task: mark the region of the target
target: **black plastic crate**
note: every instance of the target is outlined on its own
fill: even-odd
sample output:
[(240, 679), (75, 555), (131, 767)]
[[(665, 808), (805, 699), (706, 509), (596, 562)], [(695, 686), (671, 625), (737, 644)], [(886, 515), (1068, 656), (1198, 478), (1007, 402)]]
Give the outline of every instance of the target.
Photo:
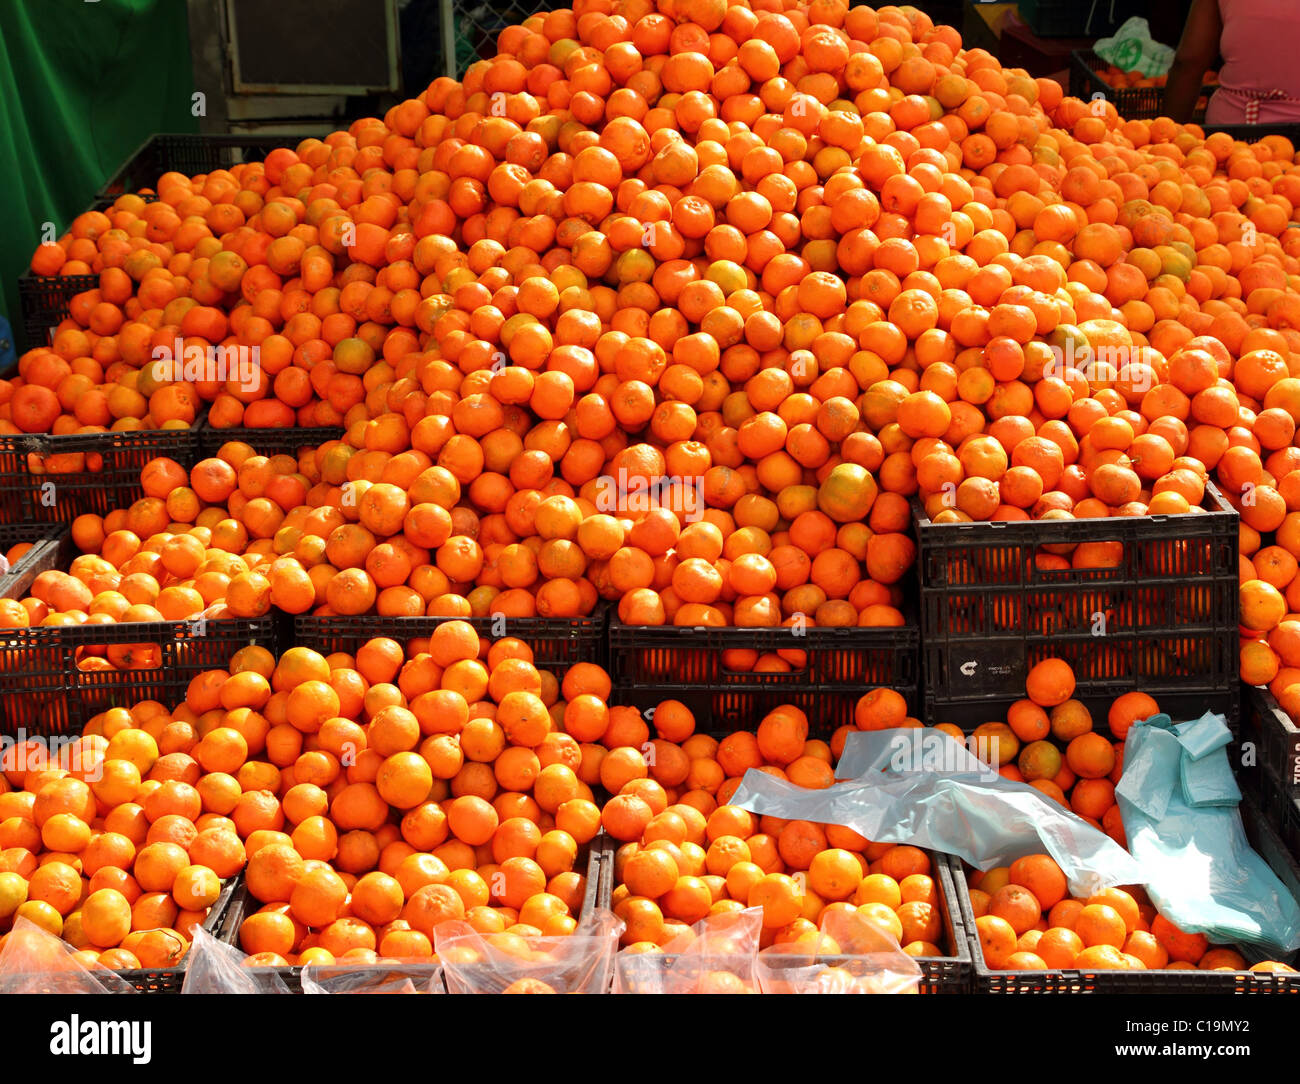
[[(93, 716), (113, 706), (128, 706), (143, 699), (155, 699), (171, 708), (184, 701), (189, 680), (205, 670), (225, 668), (234, 652), (249, 644), (259, 644), (275, 652), (279, 644), (276, 621), (271, 618), (234, 618), (0, 629), (0, 734), (13, 735), (20, 731), (59, 734), (78, 733)], [(74, 547), (65, 530), (32, 550), (18, 574), (7, 577), (0, 587), (1, 597), (22, 598), (39, 572), (65, 567)], [(157, 645), (158, 665), (146, 668), (82, 670), (77, 663), (87, 647), (97, 649), (112, 645)]]
[(1244, 734), (1257, 742), (1259, 765), (1282, 795), (1289, 799), (1300, 797), (1300, 729), (1281, 708), (1271, 693), (1265, 688), (1247, 687), (1244, 691), (1246, 701), (1245, 710), (1247, 729)]
[(162, 133), (148, 137), (105, 183), (97, 195), (111, 199), (123, 193), (154, 188), (162, 174), (175, 171), (190, 177), (230, 167), (241, 162), (262, 161), (273, 150), (283, 147), (295, 147), (305, 136), (250, 134), (178, 134)]
[[(0, 630), (0, 733), (11, 735), (20, 729), (66, 734), (79, 731), (94, 715), (115, 706), (127, 706), (152, 698), (172, 707), (184, 701), (189, 680), (205, 670), (224, 669), (234, 652), (252, 643), (274, 650), (275, 639), (272, 620), (243, 618), (62, 627), (40, 627)], [(84, 670), (78, 667), (79, 648), (136, 644), (157, 646), (158, 665), (145, 668)]]
[(27, 269), (18, 277), (19, 318), (15, 331), (19, 339), (19, 354), (50, 343), (53, 330), (70, 315), (70, 305), (78, 294), (100, 288), (99, 274), (65, 275), (47, 277), (39, 276)]
[(246, 427), (215, 428), (206, 417), (196, 426), (199, 458), (215, 457), (220, 449), (227, 442), (240, 442), (249, 445), (259, 454), (269, 456), (280, 454), (296, 455), (301, 448), (317, 448), (330, 441), (341, 440), (347, 431), (341, 427), (250, 428)]
[[(578, 922), (586, 918), (598, 907), (608, 907), (614, 884), (614, 842), (602, 830), (592, 841), (578, 848), (578, 863), (586, 863), (586, 891), (582, 900), (582, 908), (578, 913)], [(262, 907), (248, 890), (242, 876), (239, 882), (216, 935), (228, 945), (239, 945), (239, 927), (248, 916)]]
[(1272, 814), (1265, 813), (1270, 816), (1270, 823), (1281, 839), (1288, 853), (1293, 859), (1300, 860), (1300, 799), (1274, 791), (1273, 796), (1274, 802)]
[(589, 616), (569, 618), (508, 618), (501, 615), (479, 618), (356, 616), (352, 617), (299, 615), (293, 618), (292, 640), (294, 645), (309, 647), (323, 654), (338, 652), (354, 654), (359, 647), (372, 638), (387, 637), (405, 645), (412, 639), (429, 637), (438, 626), (452, 620), (465, 620), (474, 627), (480, 638), (492, 641), (508, 637), (522, 639), (533, 649), (538, 667), (564, 668), (580, 662), (596, 663), (603, 666), (607, 662), (605, 627), (607, 608), (601, 603)]
[[(159, 968), (117, 969), (111, 973), (141, 993), (180, 993), (188, 961), (188, 954), (174, 967)], [(229, 878), (223, 883), (220, 895), (209, 911), (201, 926), (204, 931), (214, 935), (222, 923), (234, 896), (237, 883), (242, 883), (242, 876)]]
[[(967, 927), (957, 907), (957, 895), (951, 870), (945, 856), (934, 852), (927, 852), (931, 860), (932, 873), (940, 899), (940, 912), (943, 918), (946, 948), (952, 953), (948, 956), (915, 958), (922, 971), (918, 992), (924, 994), (960, 994), (970, 992), (973, 975), (973, 964)], [(674, 955), (655, 954), (641, 958), (653, 965), (667, 969), (679, 958)], [(855, 958), (850, 956), (820, 956), (817, 962), (839, 967)], [(781, 955), (763, 957), (771, 965), (780, 966)], [(793, 958), (801, 965), (807, 964), (807, 956)]]
[[(52, 548), (57, 550), (67, 532), (65, 528), (38, 523), (0, 523), (0, 554), (6, 554), (14, 545), (27, 542), (31, 546), (10, 568), (8, 572), (0, 575), (0, 597), (8, 598), (17, 597), (9, 592), (24, 589), (35, 576), (37, 565), (49, 559), (43, 555)], [(49, 568), (50, 564), (43, 564), (41, 568)]]
[[(188, 954), (175, 967), (127, 969), (113, 970), (115, 975), (141, 993), (178, 993), (181, 989), (188, 960)], [(201, 926), (204, 931), (215, 936), (224, 923), (226, 914), (235, 897), (237, 886), (242, 884), (243, 878), (241, 874), (223, 881), (219, 897), (209, 911)], [(27, 728), (24, 737), (47, 737), (72, 733), (68, 729), (39, 726)], [(8, 676), (0, 672), (0, 711), (7, 710), (12, 690), (3, 678)], [(13, 737), (13, 730), (0, 718), (0, 734)], [(0, 666), (4, 666), (5, 648), (0, 642)]]
[(194, 428), (59, 434), (0, 434), (0, 520), (11, 523), (67, 523), (84, 513), (106, 514), (116, 508), (125, 508), (141, 497), (140, 471), (151, 460), (158, 457), (172, 458), (188, 471), (198, 460), (198, 439)]
[[(156, 969), (127, 969), (114, 972), (118, 977), (129, 983), (138, 991), (144, 993), (180, 993), (188, 961), (188, 954), (176, 967)], [(242, 883), (242, 876), (229, 878), (223, 885), (220, 896), (212, 906), (201, 927), (207, 934), (213, 934), (220, 925), (233, 898), (237, 883)]]
[[(239, 931), (244, 919), (258, 910), (261, 905), (249, 893), (242, 873), (238, 879), (229, 905), (224, 912), (219, 926), (212, 931), (219, 941), (240, 948)], [(249, 968), (250, 972), (269, 987), (272, 979), (278, 978), (292, 994), (302, 994), (301, 977), (305, 967), (299, 966), (283, 967), (261, 967)], [(427, 964), (409, 962), (392, 966), (394, 971), (399, 971), (419, 984), (422, 978), (426, 982), (440, 966), (432, 961)]]
[[(919, 550), (923, 676), (926, 704), (1021, 698), (1028, 669), (1047, 656), (1069, 662), (1078, 681), (1077, 697), (1115, 695), (1136, 688), (1159, 697), (1162, 692), (1196, 692), (1219, 698), (1235, 693), (1239, 678), (1238, 585), (1238, 516), (1211, 484), (1202, 514), (1039, 521), (935, 524), (914, 504)], [(1117, 568), (1040, 570), (1035, 559), (1045, 549), (1097, 542), (1120, 542), (1124, 552)]]
[[(962, 861), (949, 855), (960, 912), (970, 937), (974, 976), (973, 987), (976, 993), (1011, 994), (1280, 994), (1285, 993), (1300, 994), (1300, 974), (1241, 971), (1155, 970), (1140, 971), (1094, 970), (999, 971), (988, 968), (980, 946)], [(1267, 825), (1260, 811), (1245, 799), (1239, 807), (1250, 842), (1292, 893), (1300, 896), (1300, 869), (1285, 849), (1276, 832)], [(1249, 960), (1267, 959), (1260, 950), (1244, 947), (1238, 949)]]
[[(156, 969), (128, 969), (115, 972), (119, 977), (128, 982), (137, 990), (143, 993), (179, 993), (183, 982), (188, 960), (188, 954), (176, 967)], [(233, 898), (237, 883), (242, 883), (242, 876), (229, 878), (223, 885), (220, 895), (200, 927), (208, 934), (213, 934), (220, 925)]]
[[(664, 700), (678, 700), (691, 711), (696, 721), (696, 732), (719, 738), (741, 729), (755, 729), (766, 715), (781, 705), (791, 705), (803, 711), (809, 719), (809, 738), (829, 741), (839, 726), (854, 726), (854, 711), (859, 698), (870, 690), (864, 686), (856, 690), (834, 689), (739, 689), (666, 684), (656, 689), (627, 690), (615, 687), (611, 699), (618, 704), (636, 707), (652, 723), (652, 710)], [(916, 691), (896, 690), (904, 695), (910, 711), (916, 712)]]
[[(1069, 93), (1087, 102), (1099, 95), (1114, 104), (1119, 117), (1124, 120), (1147, 120), (1166, 115), (1164, 105), (1164, 87), (1112, 87), (1100, 74), (1110, 64), (1090, 50), (1071, 52), (1069, 75)], [(1205, 106), (1198, 106), (1193, 113), (1193, 119), (1198, 122), (1205, 117)], [(1216, 85), (1202, 86), (1201, 96), (1207, 97), (1216, 90)]]
[[(774, 628), (643, 626), (626, 625), (612, 615), (609, 632), (611, 667), (616, 686), (631, 689), (661, 689), (666, 681), (676, 684), (696, 683), (743, 688), (852, 688), (881, 686), (915, 689), (919, 676), (919, 629), (914, 619), (904, 626), (878, 627), (782, 627)], [(752, 649), (761, 654), (784, 650), (805, 652), (805, 665), (785, 673), (757, 673), (727, 669), (722, 653), (730, 649)]]
[[(19, 317), (14, 330), (18, 338), (19, 353), (50, 344), (54, 328), (70, 315), (70, 304), (78, 294), (100, 288), (100, 274), (40, 276), (27, 267), (18, 277)], [(113, 199), (96, 196), (84, 211), (106, 211), (114, 203)]]

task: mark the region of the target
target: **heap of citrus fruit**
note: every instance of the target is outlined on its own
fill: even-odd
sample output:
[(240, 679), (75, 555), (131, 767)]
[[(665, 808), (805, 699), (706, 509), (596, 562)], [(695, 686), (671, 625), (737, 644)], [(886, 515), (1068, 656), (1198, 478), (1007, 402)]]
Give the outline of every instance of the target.
[[(186, 427), (205, 409), (214, 427), (341, 424), (345, 437), (294, 459), (231, 444), (190, 470), (163, 458), (145, 468), (140, 502), (73, 525), (84, 556), (0, 608), (3, 625), (290, 613), (578, 616), (611, 599), (624, 623), (741, 626), (899, 624), (900, 581), (915, 563), (908, 500), (916, 495), (936, 523), (1196, 513), (1212, 480), (1242, 513), (1242, 674), (1300, 714), (1300, 361), (1300, 234), (1291, 228), (1300, 194), (1295, 147), (1275, 135), (1250, 145), (1167, 120), (1123, 121), (1109, 104), (1068, 98), (1056, 83), (1005, 67), (911, 7), (851, 8), (842, 0), (585, 0), (502, 30), (496, 55), (373, 118), (224, 171), (159, 177), (154, 200), (126, 194), (33, 255), (37, 274), (98, 274), (49, 343), (22, 355), (18, 377), (0, 382), (0, 433)], [(257, 350), (253, 379), (168, 365), (177, 347)], [(88, 667), (150, 665), (148, 652), (84, 656)], [(1057, 728), (1074, 743), (1087, 735), (1071, 707)], [(1106, 758), (1094, 741), (1074, 757), (1094, 767)], [(869, 711), (907, 718), (877, 697)]]
[[(284, 572), (248, 568), (232, 609), (252, 613), (269, 605), (268, 580), (293, 610), (428, 612), (436, 596), (459, 595), (472, 613), (573, 615), (608, 597), (631, 624), (896, 624), (897, 583), (914, 561), (906, 499), (918, 494), (936, 521), (1196, 512), (1211, 478), (1241, 509), (1249, 569), (1243, 568), (1243, 670), (1300, 707), (1289, 628), (1299, 547), (1288, 519), (1300, 510), (1294, 427), (1300, 414), (1295, 147), (1275, 135), (1250, 145), (1166, 120), (1123, 121), (1109, 104), (1065, 97), (1059, 84), (1008, 68), (911, 7), (850, 8), (840, 0), (587, 0), (504, 29), (496, 55), (373, 118), (224, 171), (160, 177), (154, 202), (127, 194), (33, 256), (39, 274), (100, 274), (48, 346), (24, 354), (18, 378), (0, 384), (0, 430), (26, 431), (184, 424), (206, 403), (213, 426), (342, 423), (347, 437), (268, 492), (207, 497), (139, 518), (155, 531), (186, 534), (206, 510), (232, 551), (269, 539)], [(152, 354), (182, 345), (258, 348), (258, 379), (172, 381)], [(322, 560), (318, 530), (278, 532), (303, 507), (357, 527)], [(413, 564), (383, 547), (411, 540)], [(210, 493), (229, 488), (218, 468)]]
[(1066, 876), (1054, 860), (1045, 853), (1024, 856), (1007, 866), (969, 874), (969, 893), (980, 945), (987, 965), (994, 970), (1078, 969), (1083, 970), (1206, 970), (1295, 972), (1288, 964), (1266, 960), (1249, 966), (1242, 954), (1233, 948), (1211, 946), (1204, 935), (1187, 933), (1158, 913), (1140, 886), (1105, 889), (1085, 899), (1069, 896)]
[[(1147, 75), (1139, 69), (1121, 69), (1111, 63), (1093, 73), (1106, 84), (1118, 89), (1126, 88), (1163, 87), (1167, 84), (1167, 74), (1163, 73), (1153, 76)], [(1218, 71), (1211, 69), (1206, 72), (1201, 81), (1204, 86), (1215, 86), (1218, 82)], [(1203, 98), (1198, 101), (1198, 107), (1203, 108), (1207, 101)]]
[[(36, 739), (6, 749), (0, 827), (4, 920), (21, 913), (84, 948), (130, 949), (105, 958), (113, 967), (158, 966), (183, 954), (188, 927), (214, 899), (220, 880), (246, 868), (247, 887), (261, 908), (244, 920), (239, 939), (257, 962), (429, 957), (431, 928), (445, 918), (464, 919), (483, 932), (563, 934), (573, 929), (586, 892), (580, 852), (599, 832), (602, 818), (591, 788), (602, 786), (600, 737), (631, 709), (608, 709), (609, 677), (593, 664), (572, 665), (561, 681), (534, 666), (530, 647), (512, 638), (486, 645), (466, 622), (451, 621), (407, 648), (386, 638), (366, 641), (353, 656), (292, 647), (277, 659), (258, 646), (239, 650), (227, 668), (198, 674), (173, 710), (149, 701), (99, 714), (60, 758), (69, 768), (37, 767), (44, 745)], [(142, 950), (127, 934), (153, 931)], [(166, 961), (155, 951), (162, 942), (170, 948)]]
[[(572, 931), (586, 891), (578, 853), (600, 830), (600, 812), (593, 800), (592, 783), (599, 785), (586, 748), (556, 726), (560, 718), (605, 718), (609, 679), (598, 666), (572, 666), (561, 683), (533, 666), (531, 650), (519, 640), (498, 640), (489, 649), (466, 623), (449, 621), (426, 642), (403, 647), (392, 640), (370, 640), (351, 658), (291, 648), (270, 673), (252, 677), (268, 728), (263, 750), (249, 750), (250, 763), (278, 778), (271, 790), (278, 813), (248, 845), (247, 889), (262, 907), (244, 920), (239, 941), (256, 962), (429, 957), (433, 927), (447, 919), (463, 919), (484, 933), (560, 934)], [(211, 689), (224, 690), (230, 682), (213, 673)]]
[[(590, 613), (602, 596), (619, 602), (619, 613), (632, 622), (698, 625), (902, 625), (902, 577), (914, 558), (914, 544), (901, 532), (873, 533), (882, 520), (838, 525), (815, 507), (797, 514), (786, 531), (770, 535), (715, 509), (685, 526), (662, 506), (638, 518), (586, 512), (595, 504), (560, 492), (528, 491), (511, 497), (504, 514), (482, 516), (461, 502), (461, 479), (417, 448), (394, 455), (332, 442), (299, 457), (258, 455), (245, 443), (230, 442), (187, 472), (173, 459), (156, 458), (141, 472), (142, 497), (125, 509), (80, 515), (72, 523), (72, 540), (85, 552), (64, 571), (41, 574), (25, 600), (0, 600), (0, 623), (10, 626), (264, 616), (274, 608), (289, 613), (403, 616), (574, 616)], [(906, 526), (906, 505), (893, 526)]]
[(767, 714), (754, 731), (738, 730), (720, 739), (694, 732), (694, 716), (678, 701), (664, 701), (652, 713), (658, 738), (642, 753), (632, 745), (614, 746), (601, 763), (601, 779), (612, 796), (601, 814), (607, 832), (622, 843), (615, 856), (615, 912), (626, 924), (623, 942), (635, 951), (655, 951), (710, 915), (762, 907), (763, 945), (815, 943), (827, 908), (857, 908), (888, 930), (914, 955), (937, 956), (943, 932), (938, 898), (928, 855), (916, 847), (871, 843), (849, 828), (752, 814), (728, 803), (747, 769), (759, 769), (801, 786), (819, 789), (834, 785), (833, 764), (852, 725), (839, 728), (830, 743), (809, 738), (809, 720), (800, 709), (786, 704)]
[[(0, 929), (22, 916), (72, 944), (80, 962), (116, 968), (168, 967), (184, 957), (194, 925), (202, 922), (221, 893), (222, 882), (242, 870), (246, 851), (232, 819), (212, 813), (214, 802), (239, 817), (239, 785), (231, 776), (201, 775), (200, 761), (174, 750), (175, 726), (160, 704), (137, 705), (138, 720), (123, 709), (111, 709), (81, 736), (61, 746), (54, 756), (36, 739), (6, 747), (0, 773)], [(211, 746), (198, 752), (206, 764)]]

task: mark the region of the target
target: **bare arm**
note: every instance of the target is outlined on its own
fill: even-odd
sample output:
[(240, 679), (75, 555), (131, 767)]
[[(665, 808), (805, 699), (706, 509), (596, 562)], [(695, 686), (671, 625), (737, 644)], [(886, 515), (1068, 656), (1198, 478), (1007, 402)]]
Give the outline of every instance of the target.
[(1223, 26), (1217, 0), (1194, 0), (1177, 49), (1174, 62), (1168, 74), (1164, 97), (1164, 108), (1167, 115), (1183, 124), (1190, 120), (1201, 91), (1204, 75), (1218, 56)]

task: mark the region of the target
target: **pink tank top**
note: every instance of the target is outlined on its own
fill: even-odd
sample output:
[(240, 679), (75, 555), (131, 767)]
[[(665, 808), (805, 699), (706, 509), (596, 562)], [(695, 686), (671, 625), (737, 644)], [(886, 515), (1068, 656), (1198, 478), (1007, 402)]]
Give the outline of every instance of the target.
[(1218, 0), (1223, 26), (1220, 47), (1223, 64), (1220, 73), (1220, 89), (1211, 97), (1207, 111), (1207, 124), (1267, 123), (1300, 123), (1300, 0)]

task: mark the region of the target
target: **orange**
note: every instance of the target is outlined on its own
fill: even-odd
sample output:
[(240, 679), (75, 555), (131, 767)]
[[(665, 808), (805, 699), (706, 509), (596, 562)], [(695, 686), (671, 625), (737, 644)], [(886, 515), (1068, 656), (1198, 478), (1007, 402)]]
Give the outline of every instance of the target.
[(1151, 933), (1159, 945), (1167, 953), (1170, 960), (1197, 965), (1208, 949), (1208, 942), (1203, 934), (1191, 934), (1185, 933), (1161, 915), (1157, 915), (1151, 922)]
[(1066, 751), (1066, 761), (1070, 769), (1082, 779), (1099, 779), (1109, 775), (1115, 765), (1115, 752), (1110, 742), (1100, 734), (1086, 733), (1071, 739)]
[(1086, 904), (1078, 916), (1074, 929), (1086, 946), (1107, 945), (1118, 949), (1122, 947), (1129, 933), (1124, 918), (1112, 907), (1107, 904), (1092, 903)]
[(1144, 693), (1133, 691), (1121, 695), (1113, 701), (1108, 713), (1108, 723), (1112, 734), (1116, 740), (1123, 741), (1133, 723), (1150, 717), (1159, 712), (1159, 707), (1155, 699)]
[(784, 874), (768, 873), (751, 887), (745, 902), (748, 907), (761, 907), (763, 911), (763, 927), (770, 929), (784, 926), (799, 916), (801, 909), (801, 894), (794, 879)]
[(1026, 678), (1026, 692), (1033, 702), (1043, 707), (1053, 707), (1065, 703), (1072, 696), (1075, 686), (1075, 677), (1069, 665), (1060, 659), (1049, 658), (1036, 663), (1030, 670)]
[(1042, 911), (1048, 911), (1066, 897), (1067, 882), (1064, 874), (1054, 860), (1047, 854), (1026, 856), (1013, 862), (1009, 870), (1010, 884), (1026, 887), (1035, 896)]
[(116, 890), (105, 888), (91, 893), (82, 904), (80, 909), (82, 930), (90, 944), (100, 949), (117, 947), (131, 930), (132, 911), (126, 897)]
[(1042, 905), (1035, 895), (1027, 889), (1015, 884), (1008, 884), (994, 892), (988, 903), (988, 914), (1005, 920), (1019, 937), (1035, 926), (1042, 915)]
[(994, 915), (987, 914), (976, 918), (976, 928), (981, 950), (989, 967), (996, 969), (1003, 967), (1007, 959), (1015, 950), (1017, 936), (1012, 926), (1004, 919)]
[(1072, 930), (1059, 927), (1052, 927), (1045, 931), (1036, 943), (1035, 952), (1051, 969), (1069, 969), (1074, 967), (1076, 959), (1085, 946), (1079, 935)]

